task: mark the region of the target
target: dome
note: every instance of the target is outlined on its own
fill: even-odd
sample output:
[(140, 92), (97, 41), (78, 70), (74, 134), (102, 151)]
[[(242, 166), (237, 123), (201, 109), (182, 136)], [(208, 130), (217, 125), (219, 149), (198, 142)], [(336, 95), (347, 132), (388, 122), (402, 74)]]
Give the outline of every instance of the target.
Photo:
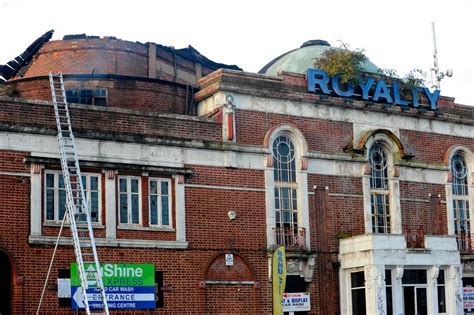
[[(311, 40), (302, 44), (300, 48), (295, 49), (285, 53), (271, 61), (259, 71), (260, 74), (271, 75), (277, 75), (280, 70), (297, 73), (305, 73), (308, 68), (314, 68), (314, 63), (313, 58), (321, 55), (322, 53), (331, 48), (339, 49), (341, 48), (332, 47), (327, 41), (321, 40)], [(368, 61), (363, 64), (363, 70), (367, 72), (377, 73), (379, 68), (372, 62)]]

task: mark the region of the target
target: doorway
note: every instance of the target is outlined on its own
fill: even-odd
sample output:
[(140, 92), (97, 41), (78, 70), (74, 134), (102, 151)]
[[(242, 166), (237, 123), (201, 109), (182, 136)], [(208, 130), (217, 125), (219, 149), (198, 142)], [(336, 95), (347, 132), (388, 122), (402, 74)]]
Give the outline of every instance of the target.
[(426, 287), (408, 286), (403, 287), (404, 295), (404, 305), (405, 315), (427, 315), (427, 296)]
[(427, 299), (427, 279), (426, 270), (419, 270), (413, 269), (411, 270), (405, 270), (402, 281), (403, 288), (404, 302), (404, 311), (405, 315), (427, 315), (428, 313), (427, 308), (428, 304)]
[(0, 315), (4, 315), (11, 314), (11, 303), (12, 297), (11, 299), (12, 283), (12, 274), (11, 265), (8, 257), (5, 253), (0, 250), (0, 268), (1, 272), (0, 281)]

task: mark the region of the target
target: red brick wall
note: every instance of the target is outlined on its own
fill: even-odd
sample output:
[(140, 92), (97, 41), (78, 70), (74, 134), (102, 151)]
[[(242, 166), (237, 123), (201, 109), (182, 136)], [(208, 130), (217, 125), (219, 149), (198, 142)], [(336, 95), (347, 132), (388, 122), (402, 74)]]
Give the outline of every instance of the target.
[(265, 189), (264, 176), (264, 171), (260, 170), (240, 169), (202, 166), (188, 165), (194, 173), (186, 181), (187, 184), (211, 185), (218, 186), (231, 186)]
[(441, 195), (442, 200), (446, 200), (446, 191), (444, 185), (440, 185), (409, 182), (400, 182), (400, 200), (402, 219), (402, 223), (404, 230), (409, 229), (414, 230), (421, 227), (426, 235), (431, 235), (435, 234), (432, 228), (434, 221), (440, 222), (439, 226), (442, 227), (441, 233), (447, 236), (447, 217), (446, 204), (442, 204), (443, 209), (440, 212), (437, 217), (433, 218), (431, 214), (429, 199), (430, 200), (429, 194), (436, 196)]
[[(142, 110), (151, 112), (164, 113), (184, 114), (186, 110), (186, 88), (180, 85), (170, 84), (156, 81), (144, 80), (131, 80), (114, 78), (97, 78), (91, 77), (85, 80), (74, 78), (64, 78), (66, 89), (75, 89), (79, 88), (86, 89), (106, 89), (108, 94), (107, 101), (107, 107), (115, 107)], [(19, 97), (31, 99), (52, 101), (48, 78), (39, 78), (11, 83), (15, 88)], [(191, 91), (187, 98), (192, 99)]]
[[(329, 228), (330, 234), (326, 236), (329, 240), (330, 250), (336, 252), (339, 250), (339, 238), (357, 235), (365, 234), (362, 182), (361, 178), (352, 177), (330, 176), (308, 174), (308, 186), (311, 190), (314, 185), (321, 187), (328, 187), (328, 194), (329, 192), (328, 202)], [(311, 210), (314, 206), (314, 195), (310, 195), (310, 221), (314, 225), (310, 227), (314, 231), (316, 227), (314, 224), (319, 218), (313, 217), (316, 214)], [(315, 244), (319, 241), (314, 238), (316, 234), (312, 234), (311, 244)]]
[(263, 145), (265, 136), (270, 129), (281, 124), (289, 124), (298, 128), (303, 134), (308, 144), (309, 151), (318, 151), (328, 153), (341, 153), (345, 145), (352, 144), (353, 134), (352, 123), (328, 121), (320, 119), (300, 117), (252, 111), (236, 110), (236, 135), (237, 143), (248, 145)]
[[(25, 245), (28, 241), (29, 229), (30, 190), (29, 177), (14, 176), (0, 174), (0, 251), (4, 252), (10, 259), (10, 263), (12, 270), (12, 311), (16, 314), (21, 314), (24, 310), (22, 301), (25, 300), (23, 286), (19, 277), (25, 276), (28, 270), (25, 266), (24, 261)], [(27, 153), (25, 152), (0, 151), (0, 172), (12, 172), (25, 173), (29, 174), (29, 168), (25, 166), (22, 162)], [(34, 257), (30, 257), (31, 268), (33, 268), (35, 261)]]
[(51, 71), (66, 74), (114, 74), (134, 76), (148, 77), (148, 48), (143, 44), (111, 39), (79, 39), (75, 40), (63, 40), (51, 41), (45, 44), (37, 54), (26, 70), (22, 72), (23, 77), (30, 77), (47, 75)]
[(206, 314), (256, 314), (256, 305), (255, 293), (253, 287), (248, 285), (212, 285), (205, 289), (206, 301)]
[(29, 175), (30, 171), (29, 167), (23, 161), (26, 157), (30, 155), (29, 152), (11, 151), (0, 150), (0, 171), (15, 172), (22, 173), (26, 173)]
[[(105, 108), (95, 110), (85, 105), (69, 107), (73, 128), (77, 136), (84, 132), (96, 135), (100, 133), (112, 135), (126, 135), (138, 142), (143, 141), (144, 135), (148, 137), (179, 138), (183, 139), (212, 140), (216, 141), (221, 139), (221, 125), (206, 119), (178, 119), (174, 117), (161, 116), (145, 113), (109, 110)], [(0, 123), (16, 126), (46, 128), (52, 133), (56, 135), (56, 130), (53, 106), (36, 103), (23, 103), (12, 101), (0, 100)]]
[[(105, 248), (99, 247), (98, 251), (102, 261), (116, 263), (152, 263), (156, 265), (156, 270), (164, 271), (164, 284), (169, 290), (165, 292), (165, 308), (150, 312), (155, 315), (160, 312), (189, 313), (203, 313), (206, 308), (226, 310), (230, 312), (239, 309), (248, 312), (248, 303), (240, 303), (222, 304), (222, 297), (234, 299), (225, 293), (241, 289), (242, 297), (250, 298), (246, 293), (251, 292), (254, 303), (251, 313), (268, 313), (271, 309), (271, 301), (269, 293), (265, 228), (263, 222), (257, 222), (254, 218), (265, 218), (257, 213), (265, 213), (263, 192), (238, 192), (230, 197), (227, 191), (216, 193), (203, 193), (202, 189), (186, 188), (187, 196), (186, 202), (192, 203), (195, 190), (204, 199), (196, 207), (187, 204), (188, 217), (187, 227), (191, 250), (119, 248)], [(33, 313), (36, 308), (52, 253), (52, 246), (34, 245), (28, 244), (29, 228), (30, 188), (29, 181), (20, 181), (21, 177), (0, 175), (0, 226), (9, 226), (9, 229), (0, 229), (0, 247), (10, 254), (15, 270), (15, 277), (23, 277), (24, 285), (14, 284), (14, 292), (23, 292), (24, 298), (17, 293), (14, 298), (17, 313)], [(256, 276), (254, 280), (262, 284), (262, 289), (246, 286), (211, 287), (202, 290), (198, 287), (199, 282), (205, 280), (205, 273), (210, 263), (225, 248), (227, 253), (235, 251), (248, 262), (250, 270), (255, 271)], [(57, 255), (43, 305), (42, 311), (52, 314), (73, 313), (67, 308), (58, 308), (57, 293), (54, 285), (59, 269), (68, 268), (70, 263), (74, 261), (73, 250), (71, 246), (60, 246)], [(0, 155), (5, 158), (0, 159), (1, 171), (10, 171), (27, 172), (28, 168), (22, 161), (29, 153), (3, 151)], [(238, 218), (232, 223), (227, 216), (227, 205), (231, 205), (238, 213)], [(139, 231), (130, 231), (140, 238), (147, 238), (147, 232)], [(204, 177), (210, 169), (202, 168), (195, 178)], [(232, 174), (241, 180), (245, 179), (249, 172), (244, 171), (239, 174)], [(48, 227), (43, 230), (54, 236), (57, 228)], [(214, 177), (226, 173), (226, 170), (215, 169)], [(242, 274), (238, 280), (248, 280), (249, 275)], [(161, 235), (154, 234), (151, 239), (161, 239)], [(229, 238), (234, 241), (229, 244), (225, 241)], [(259, 233), (256, 226), (263, 227)], [(261, 241), (255, 242), (256, 237)]]
[(415, 155), (414, 160), (427, 163), (445, 164), (445, 157), (447, 156), (449, 148), (454, 145), (464, 145), (472, 151), (474, 151), (474, 142), (472, 138), (464, 137), (459, 137), (444, 135), (408, 130), (400, 130), (400, 139), (407, 153)]
[[(191, 248), (206, 248), (221, 249), (226, 248), (230, 245), (241, 250), (255, 250), (265, 253), (267, 248), (266, 235), (265, 202), (265, 196), (264, 192), (243, 191), (231, 190), (221, 190), (204, 188), (186, 187), (186, 217), (187, 235)], [(232, 210), (237, 212), (237, 216), (235, 220), (230, 220), (227, 213)]]

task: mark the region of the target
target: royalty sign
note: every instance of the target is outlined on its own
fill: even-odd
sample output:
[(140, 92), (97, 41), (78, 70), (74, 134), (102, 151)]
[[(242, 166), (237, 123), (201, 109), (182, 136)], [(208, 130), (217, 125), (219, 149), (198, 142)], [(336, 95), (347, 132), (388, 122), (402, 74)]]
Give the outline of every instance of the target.
[(420, 101), (420, 95), (422, 95), (429, 101), (429, 106), (422, 106), (427, 109), (435, 111), (438, 107), (437, 103), (441, 92), (437, 90), (432, 91), (426, 87), (414, 87), (403, 97), (399, 83), (395, 82), (388, 84), (383, 80), (371, 77), (368, 77), (363, 80), (359, 80), (357, 84), (349, 83), (342, 84), (340, 76), (330, 76), (327, 72), (317, 69), (308, 69), (306, 74), (307, 78), (307, 90), (311, 93), (319, 93), (327, 95), (349, 98), (361, 99), (365, 101), (370, 101), (396, 105), (403, 107), (409, 107), (418, 108), (421, 106)]
[[(101, 264), (102, 277), (107, 301), (109, 309), (152, 309), (156, 308), (155, 292), (155, 273), (153, 264), (107, 264)], [(72, 305), (73, 309), (81, 309), (85, 308), (84, 299), (81, 288), (79, 272), (76, 262), (71, 265), (71, 287)], [(94, 277), (95, 271), (93, 264), (85, 264), (86, 275), (89, 283), (89, 287), (87, 293), (90, 309), (102, 308), (100, 294)]]

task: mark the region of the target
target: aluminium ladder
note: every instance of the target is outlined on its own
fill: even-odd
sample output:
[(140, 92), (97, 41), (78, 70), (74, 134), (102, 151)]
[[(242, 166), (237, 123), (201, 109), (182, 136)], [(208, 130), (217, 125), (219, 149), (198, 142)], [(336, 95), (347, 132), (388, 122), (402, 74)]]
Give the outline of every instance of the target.
[[(65, 93), (63, 77), (61, 73), (53, 74), (50, 71), (49, 76), (51, 91), (55, 114), (58, 136), (59, 151), (65, 189), (66, 191), (66, 214), (69, 221), (74, 247), (75, 255), (80, 278), (81, 287), (78, 289), (84, 298), (83, 305), (87, 313), (90, 314), (92, 308), (101, 314), (109, 314), (103, 282), (93, 234), (89, 205), (84, 190), (79, 164), (75, 141), (72, 130), (70, 117)], [(87, 293), (88, 288), (95, 288), (93, 295), (93, 306)]]

